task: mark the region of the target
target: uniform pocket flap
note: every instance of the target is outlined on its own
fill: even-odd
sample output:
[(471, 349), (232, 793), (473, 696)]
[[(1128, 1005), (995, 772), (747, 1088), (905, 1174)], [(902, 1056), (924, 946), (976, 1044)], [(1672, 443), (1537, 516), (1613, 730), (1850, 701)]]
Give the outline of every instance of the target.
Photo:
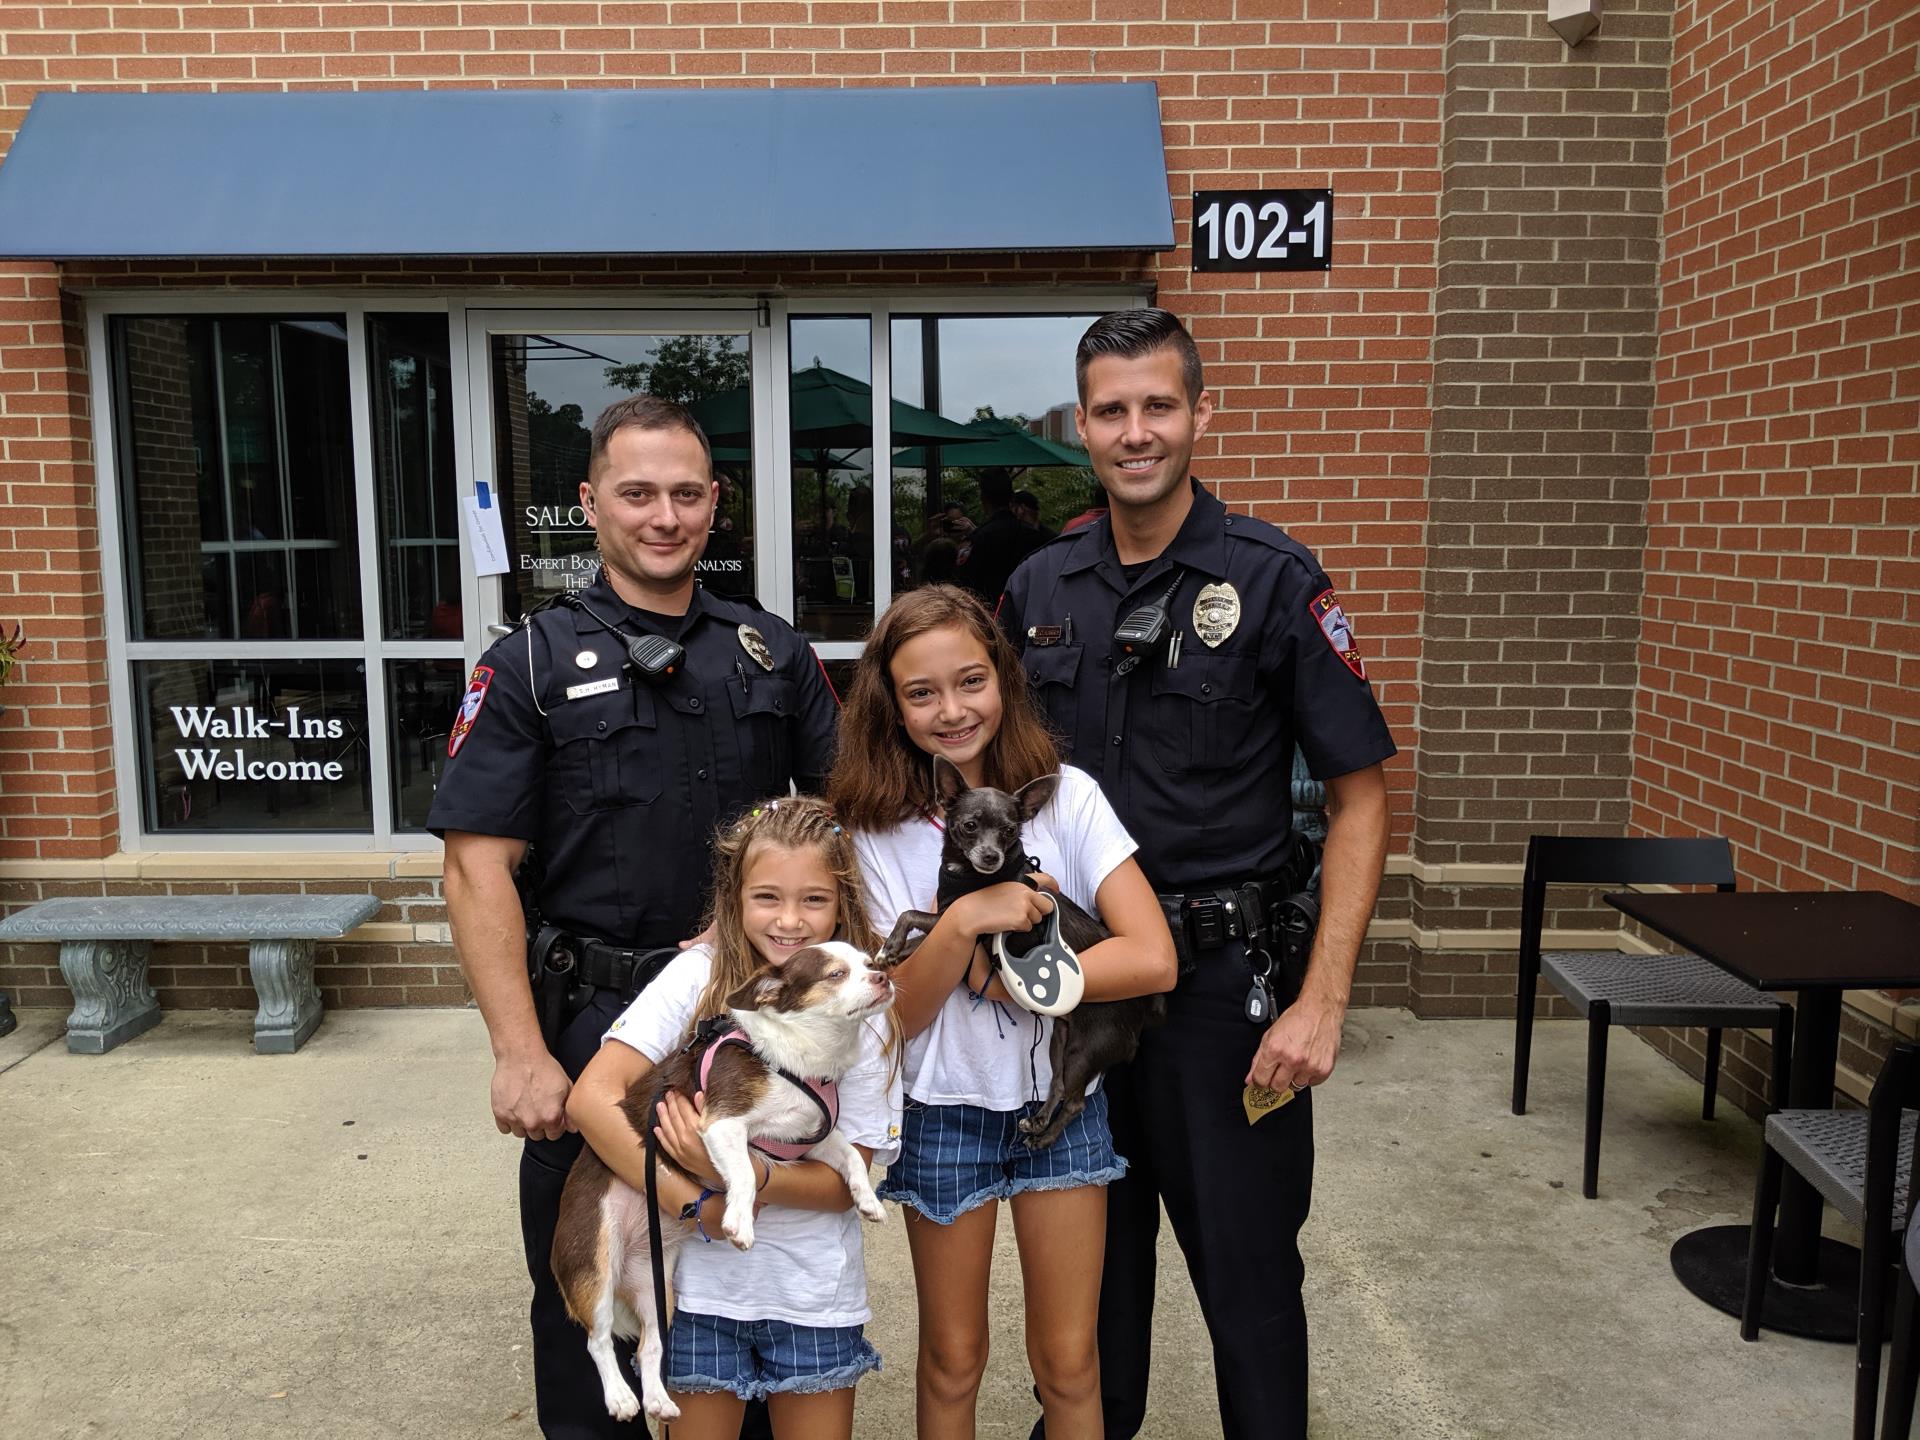
[(1021, 658), (1030, 680), (1036, 686), (1074, 684), (1081, 661), (1084, 647), (1079, 645), (1030, 646)]
[(613, 692), (564, 702), (549, 709), (548, 722), (556, 746), (582, 740), (601, 739), (633, 726), (655, 728), (654, 697), (645, 689), (623, 688)]
[(745, 690), (738, 682), (728, 686), (735, 718), (744, 718), (755, 715), (770, 715), (784, 719), (794, 712), (794, 687), (791, 681), (777, 676), (750, 677)]
[(1225, 699), (1235, 699), (1245, 702), (1255, 701), (1255, 662), (1252, 656), (1228, 656), (1182, 654), (1178, 667), (1170, 668), (1162, 660), (1155, 660), (1151, 693), (1180, 695), (1198, 703), (1209, 704)]

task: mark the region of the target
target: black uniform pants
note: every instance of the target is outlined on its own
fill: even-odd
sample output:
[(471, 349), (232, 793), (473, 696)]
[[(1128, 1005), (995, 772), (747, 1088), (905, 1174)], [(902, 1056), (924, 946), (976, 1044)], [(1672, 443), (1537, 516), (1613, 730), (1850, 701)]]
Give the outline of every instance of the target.
[(1129, 1440), (1141, 1432), (1146, 1410), (1161, 1205), (1182, 1248), (1212, 1343), (1223, 1440), (1303, 1440), (1307, 1433), (1307, 1336), (1298, 1235), (1310, 1208), (1313, 1152), (1310, 1091), (1249, 1127), (1243, 1104), (1245, 1076), (1264, 1030), (1242, 1014), (1250, 977), (1237, 943), (1197, 956), (1199, 964), (1170, 996), (1167, 1023), (1144, 1036), (1137, 1060), (1106, 1075), (1114, 1147), (1130, 1161), (1129, 1173), (1108, 1189), (1107, 1236), (1098, 1330), (1105, 1432), (1109, 1440)]
[[(520, 1167), (520, 1213), (525, 1254), (534, 1289), (530, 1312), (538, 1420), (546, 1440), (636, 1440), (647, 1433), (644, 1419), (619, 1423), (607, 1413), (597, 1368), (586, 1348), (586, 1331), (571, 1319), (551, 1267), (551, 1254), (561, 1196), (568, 1173), (584, 1142), (580, 1135), (569, 1133), (554, 1141), (526, 1140)], [(555, 1055), (570, 1078), (576, 1078), (600, 1047), (601, 1037), (629, 1002), (617, 992), (601, 990), (563, 1032)], [(742, 1431), (743, 1440), (771, 1437), (763, 1406), (750, 1406)], [(615, 1341), (621, 1365), (630, 1372), (635, 1344)]]

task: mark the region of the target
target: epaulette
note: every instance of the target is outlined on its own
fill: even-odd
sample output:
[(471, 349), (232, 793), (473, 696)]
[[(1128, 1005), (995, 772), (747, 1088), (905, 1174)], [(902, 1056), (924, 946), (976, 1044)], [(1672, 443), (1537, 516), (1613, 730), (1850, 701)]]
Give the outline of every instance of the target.
[(703, 583), (702, 588), (714, 599), (762, 614), (773, 614), (751, 592), (723, 591)]
[(1063, 530), (1048, 537), (1037, 547), (1036, 551), (1065, 542), (1074, 542), (1093, 531), (1099, 522), (1095, 520), (1069, 530)]
[(1254, 541), (1274, 550), (1312, 564), (1311, 553), (1300, 543), (1275, 524), (1255, 517), (1231, 512), (1225, 517), (1225, 526), (1229, 538)]

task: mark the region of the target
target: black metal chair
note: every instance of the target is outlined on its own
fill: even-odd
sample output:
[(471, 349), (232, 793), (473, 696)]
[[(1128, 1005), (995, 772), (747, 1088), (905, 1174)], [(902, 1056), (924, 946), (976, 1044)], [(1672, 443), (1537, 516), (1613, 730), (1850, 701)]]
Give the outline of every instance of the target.
[(1825, 1201), (1862, 1231), (1853, 1435), (1858, 1440), (1873, 1440), (1887, 1289), (1897, 1236), (1905, 1225), (1911, 1204), (1912, 1166), (1916, 1115), (1910, 1107), (1920, 1099), (1920, 1046), (1903, 1041), (1894, 1046), (1875, 1083), (1866, 1110), (1780, 1110), (1768, 1116), (1764, 1130), (1766, 1146), (1756, 1192), (1741, 1328), (1742, 1339), (1757, 1340), (1784, 1165), (1790, 1164), (1815, 1187)]
[(1556, 884), (1635, 884), (1712, 885), (1725, 892), (1735, 889), (1731, 846), (1722, 838), (1686, 839), (1534, 836), (1529, 840), (1524, 878), (1518, 972), (1512, 1112), (1525, 1114), (1537, 983), (1542, 975), (1589, 1021), (1589, 1039), (1583, 1196), (1595, 1199), (1604, 1096), (1608, 1028), (1612, 1025), (1705, 1027), (1707, 1034), (1703, 1119), (1713, 1119), (1724, 1028), (1765, 1028), (1773, 1031), (1777, 1055), (1790, 1048), (1792, 1008), (1692, 954), (1633, 956), (1611, 951), (1541, 951), (1547, 887)]
[(1916, 1309), (1920, 1307), (1920, 1227), (1910, 1223), (1913, 1209), (1911, 1185), (1909, 1189), (1909, 1221), (1905, 1238), (1903, 1263), (1896, 1268), (1897, 1294), (1884, 1409), (1881, 1430), (1882, 1440), (1906, 1440), (1911, 1431), (1920, 1372), (1920, 1328), (1916, 1323)]

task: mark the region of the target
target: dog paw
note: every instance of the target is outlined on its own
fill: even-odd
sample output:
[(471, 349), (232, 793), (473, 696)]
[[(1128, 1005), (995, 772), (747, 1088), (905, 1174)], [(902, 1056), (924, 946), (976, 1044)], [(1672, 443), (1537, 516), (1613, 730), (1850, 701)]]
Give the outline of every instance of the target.
[(861, 1196), (857, 1203), (858, 1211), (862, 1218), (870, 1223), (881, 1224), (886, 1221), (886, 1212), (882, 1203), (872, 1195)]
[(618, 1421), (630, 1421), (636, 1417), (641, 1408), (639, 1401), (630, 1388), (623, 1387), (619, 1392), (608, 1391), (605, 1397), (607, 1410), (611, 1417)]
[(658, 1399), (649, 1398), (644, 1407), (647, 1415), (650, 1419), (669, 1422), (679, 1419), (681, 1414), (680, 1409), (663, 1393)]
[(739, 1250), (750, 1250), (754, 1243), (755, 1233), (750, 1207), (742, 1207), (742, 1213), (736, 1215), (734, 1208), (730, 1206), (722, 1222), (723, 1235)]

